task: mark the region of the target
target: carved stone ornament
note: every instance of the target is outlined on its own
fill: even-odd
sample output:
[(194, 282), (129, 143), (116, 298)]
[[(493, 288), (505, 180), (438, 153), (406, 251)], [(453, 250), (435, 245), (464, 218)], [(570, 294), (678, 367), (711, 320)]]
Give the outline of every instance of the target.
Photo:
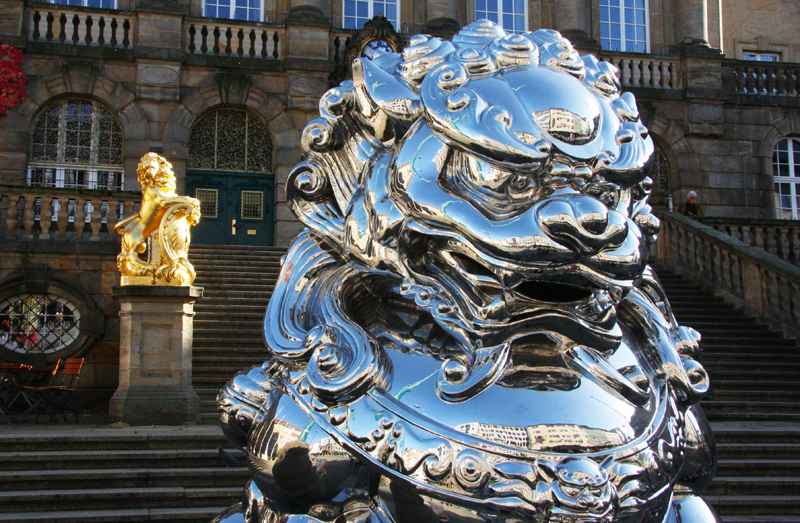
[(389, 51), (395, 53), (401, 52), (405, 46), (401, 35), (397, 33), (391, 22), (382, 15), (378, 14), (365, 23), (364, 27), (353, 34), (344, 52), (344, 60), (338, 64), (330, 77), (331, 83), (336, 84), (353, 78), (352, 64), (355, 59), (362, 57), (365, 51), (371, 54), (374, 46), (380, 52)]
[(631, 93), (621, 93), (615, 66), (578, 53), (554, 30), (511, 35), (483, 19), (464, 28), (449, 42), (421, 34), (404, 51), (353, 61), (353, 80), (327, 92), (320, 103), (320, 116), (305, 128), (301, 141), (307, 158), (288, 175), (286, 199), (305, 227), (290, 247), (264, 320), (266, 362), (233, 378), (217, 397), (223, 431), (234, 444), (245, 449), (252, 475), (241, 504), (215, 521), (393, 522), (712, 523), (718, 518), (698, 495), (709, 483), (716, 467), (713, 437), (698, 402), (709, 393), (709, 379), (700, 362), (699, 333), (678, 325), (658, 280), (646, 261), (660, 224), (647, 202), (652, 182), (646, 175), (654, 148)]
[[(142, 157), (137, 169), (138, 180), (142, 188), (142, 199), (139, 212), (119, 222), (115, 227), (115, 231), (122, 236), (121, 251), (116, 260), (121, 276), (121, 285), (153, 285), (190, 286), (195, 278), (194, 268), (187, 259), (190, 240), (190, 226), (197, 225), (200, 218), (200, 203), (197, 199), (176, 194), (176, 182), (171, 163), (155, 153), (148, 153)], [(146, 252), (149, 238), (152, 252), (148, 253), (150, 261), (143, 260), (140, 256)]]

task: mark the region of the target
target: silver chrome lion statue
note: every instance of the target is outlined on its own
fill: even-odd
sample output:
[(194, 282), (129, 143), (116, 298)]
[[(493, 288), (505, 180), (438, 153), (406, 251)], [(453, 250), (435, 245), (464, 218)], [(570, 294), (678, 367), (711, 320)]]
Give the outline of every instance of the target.
[(245, 450), (252, 476), (240, 504), (218, 517), (216, 521), (258, 523), (361, 522), (713, 523), (718, 518), (698, 495), (710, 482), (716, 466), (713, 437), (698, 403), (709, 391), (709, 378), (699, 362), (699, 333), (677, 324), (657, 278), (646, 262), (660, 224), (647, 203), (651, 180), (646, 177), (653, 146), (630, 93), (621, 93), (615, 66), (581, 55), (555, 30), (511, 35), (484, 19), (468, 26), (450, 41), (416, 35), (404, 51), (354, 60), (353, 79), (327, 92), (320, 103), (321, 116), (307, 125), (301, 141), (307, 157), (287, 178), (287, 201), (306, 226), (289, 249), (264, 321), (268, 361), (233, 378), (217, 398), (226, 437)]

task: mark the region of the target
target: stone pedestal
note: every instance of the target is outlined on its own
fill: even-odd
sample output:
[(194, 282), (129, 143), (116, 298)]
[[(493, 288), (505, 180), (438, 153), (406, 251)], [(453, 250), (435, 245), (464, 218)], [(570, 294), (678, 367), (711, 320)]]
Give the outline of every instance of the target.
[(138, 425), (178, 425), (199, 420), (200, 410), (199, 398), (192, 386), (193, 303), (202, 297), (203, 288), (198, 287), (136, 286), (116, 286), (112, 288), (114, 297), (121, 303), (119, 387), (110, 401), (110, 421)]

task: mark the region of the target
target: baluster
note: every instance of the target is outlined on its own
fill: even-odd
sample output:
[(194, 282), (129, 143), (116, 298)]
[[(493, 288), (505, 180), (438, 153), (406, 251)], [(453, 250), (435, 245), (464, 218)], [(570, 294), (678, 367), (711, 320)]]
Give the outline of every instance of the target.
[(196, 28), (194, 24), (190, 24), (188, 31), (189, 37), (189, 42), (188, 44), (190, 53), (195, 53), (197, 49), (196, 41), (197, 35)]
[(200, 49), (202, 54), (206, 54), (209, 48), (208, 45), (208, 28), (204, 25), (201, 29), (201, 45)]
[(244, 56), (245, 52), (245, 48), (244, 33), (240, 27), (236, 35), (238, 42), (236, 50), (236, 54), (240, 57)]
[(83, 241), (83, 231), (85, 227), (86, 219), (86, 208), (85, 210), (86, 199), (82, 197), (76, 197), (75, 200), (76, 206), (73, 218), (73, 224), (75, 231), (75, 235), (72, 240), (77, 242), (79, 241)]
[(672, 68), (672, 64), (667, 62), (661, 62), (661, 67), (662, 87), (670, 89), (675, 88), (672, 84), (672, 78), (673, 74)]
[(46, 19), (46, 23), (45, 40), (49, 42), (53, 40), (54, 36), (54, 30), (53, 28), (55, 19), (53, 13), (47, 13)]
[(42, 208), (40, 214), (40, 222), (41, 231), (39, 235), (39, 240), (50, 240), (51, 238), (49, 231), (52, 224), (52, 205), (53, 199), (52, 197), (42, 196), (41, 200), (42, 202)]
[(110, 23), (111, 35), (109, 41), (110, 47), (117, 47), (118, 42), (117, 37), (118, 22), (116, 18), (112, 18), (111, 25)]
[(797, 282), (793, 282), (789, 293), (791, 310), (791, 324), (796, 325), (800, 325), (800, 286)]
[(106, 27), (105, 17), (101, 16), (98, 22), (98, 35), (97, 42), (98, 46), (103, 47), (106, 42), (106, 37), (105, 33)]
[(124, 204), (124, 215), (118, 218), (121, 220), (127, 217), (132, 215), (133, 213), (134, 205), (138, 202), (132, 201), (125, 201)]
[(279, 40), (278, 33), (279, 32), (275, 31), (272, 38), (273, 42), (273, 51), (272, 55), (274, 59), (278, 59), (279, 57)]
[(84, 40), (86, 45), (90, 45), (93, 40), (92, 31), (93, 24), (93, 20), (91, 16), (87, 16), (85, 20), (85, 36)]
[(113, 243), (117, 241), (119, 237), (114, 231), (114, 227), (118, 221), (118, 208), (119, 202), (115, 200), (108, 200), (109, 210), (106, 216), (106, 222), (108, 233), (108, 241)]
[(12, 240), (16, 239), (16, 233), (18, 222), (18, 216), (17, 207), (20, 197), (19, 195), (8, 195), (9, 205), (7, 211), (6, 224), (7, 228), (6, 239), (10, 239)]
[(662, 75), (661, 70), (662, 62), (652, 62), (652, 86), (655, 88), (662, 88), (666, 87), (662, 84)]
[(69, 203), (69, 199), (65, 198), (62, 202), (61, 198), (56, 200), (58, 206), (57, 219), (57, 239), (62, 240), (66, 240), (66, 230), (68, 226), (69, 215), (68, 211)]
[(743, 67), (745, 80), (745, 92), (748, 94), (755, 94), (756, 82), (755, 71), (750, 67)]
[(231, 45), (232, 37), (232, 31), (230, 27), (228, 27), (225, 32), (225, 50), (224, 52), (226, 56), (231, 56), (233, 52), (233, 49)]
[(340, 62), (339, 51), (340, 41), (339, 36), (334, 37), (333, 46), (333, 56), (332, 58), (335, 65), (338, 65)]
[(91, 235), (89, 241), (92, 242), (99, 242), (101, 238), (99, 234), (102, 224), (101, 210), (102, 200), (98, 200), (92, 199), (87, 202), (92, 209), (90, 216), (91, 221), (90, 222)]
[(35, 222), (34, 203), (35, 205), (36, 195), (23, 195), (25, 206), (23, 213), (23, 226), (24, 232), (22, 238), (28, 240), (33, 239), (33, 226)]
[(775, 69), (776, 80), (775, 85), (776, 95), (786, 95), (786, 81), (787, 69)]
[(642, 83), (643, 87), (653, 87), (652, 83), (652, 76), (651, 69), (653, 66), (653, 60), (642, 61)]
[(261, 43), (260, 48), (260, 55), (262, 59), (268, 58), (268, 38), (267, 31), (263, 30), (260, 33), (260, 39)]
[(764, 67), (765, 83), (765, 94), (772, 95), (776, 94), (776, 69), (773, 67)]
[(67, 19), (66, 14), (62, 13), (59, 19), (59, 33), (58, 40), (62, 43), (66, 41), (67, 37)]
[(248, 34), (248, 41), (249, 39), (248, 48), (248, 56), (251, 58), (255, 58), (256, 54), (256, 30), (250, 30)]
[(129, 48), (130, 44), (130, 31), (131, 27), (130, 20), (126, 19), (123, 23), (123, 37), (122, 44), (123, 48)]
[(788, 226), (787, 229), (789, 258), (788, 261), (796, 265), (800, 265), (800, 227), (792, 226)]
[(80, 17), (76, 13), (72, 18), (72, 35), (71, 39), (73, 44), (78, 44), (80, 39), (80, 32), (79, 28), (81, 24)]
[(34, 41), (38, 41), (41, 35), (39, 29), (39, 25), (41, 21), (41, 14), (37, 9), (32, 16), (32, 24), (31, 39)]
[(757, 74), (757, 94), (768, 94), (766, 88), (766, 80), (767, 68), (763, 66), (759, 66), (756, 68)]
[(765, 250), (773, 255), (778, 256), (778, 251), (776, 233), (775, 229), (768, 226), (764, 226), (765, 246)]
[(787, 87), (787, 94), (800, 95), (800, 70), (795, 69), (787, 78), (789, 84), (791, 84), (791, 87)]
[(213, 41), (212, 54), (217, 56), (220, 52), (221, 47), (220, 40), (220, 31), (218, 26), (215, 26), (213, 33)]

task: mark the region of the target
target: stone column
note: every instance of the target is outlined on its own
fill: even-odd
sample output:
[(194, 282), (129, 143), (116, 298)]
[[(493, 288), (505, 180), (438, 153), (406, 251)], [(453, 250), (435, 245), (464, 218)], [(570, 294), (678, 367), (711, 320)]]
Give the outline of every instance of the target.
[(595, 43), (591, 38), (591, 21), (590, 16), (591, 12), (590, 7), (585, 0), (562, 0), (553, 4), (555, 29), (559, 31), (563, 36), (567, 38), (575, 45), (590, 43)]
[(675, 25), (675, 35), (678, 45), (682, 44), (689, 45), (708, 44), (708, 16), (706, 0), (677, 0), (676, 4)]
[(306, 22), (310, 21), (325, 22), (329, 21), (324, 15), (322, 9), (322, 0), (290, 0), (290, 4), (289, 13), (287, 18), (287, 22)]
[(435, 36), (449, 37), (458, 32), (461, 28), (458, 20), (458, 2), (450, 0), (427, 0), (427, 20), (425, 32)]
[(200, 401), (192, 386), (193, 303), (202, 297), (203, 289), (199, 287), (141, 286), (113, 286), (113, 296), (121, 303), (119, 387), (110, 401), (110, 421), (138, 425), (176, 425), (199, 422)]

